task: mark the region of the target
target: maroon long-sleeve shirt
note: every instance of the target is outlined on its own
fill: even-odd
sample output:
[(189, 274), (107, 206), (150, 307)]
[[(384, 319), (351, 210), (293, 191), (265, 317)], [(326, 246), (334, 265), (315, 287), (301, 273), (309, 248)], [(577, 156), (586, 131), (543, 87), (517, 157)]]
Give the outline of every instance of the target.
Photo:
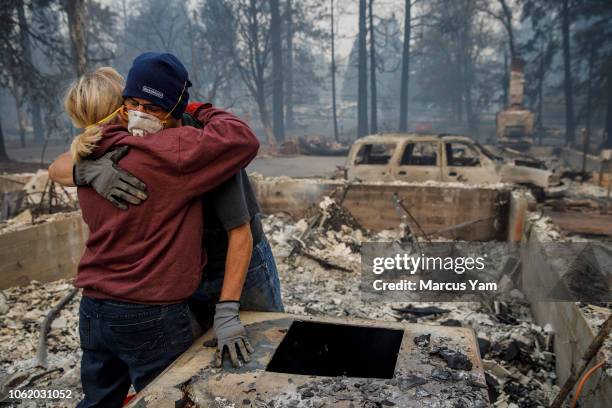
[(139, 177), (147, 185), (148, 199), (138, 206), (131, 206), (127, 211), (119, 210), (89, 187), (78, 188), (78, 195), (84, 219), (90, 231), (84, 254), (79, 265), (75, 285), (84, 289), (83, 294), (90, 297), (138, 303), (157, 304), (177, 303), (186, 299), (195, 291), (200, 281), (202, 268), (207, 259), (201, 245), (203, 226), (201, 196), (246, 166), (256, 155), (259, 145), (258, 140), (246, 124), (231, 114), (206, 104), (193, 115), (204, 124), (203, 130), (187, 126), (167, 129), (143, 138), (132, 136), (121, 126), (107, 126), (94, 154), (95, 158), (120, 146), (131, 146), (130, 153), (121, 160), (121, 167)]

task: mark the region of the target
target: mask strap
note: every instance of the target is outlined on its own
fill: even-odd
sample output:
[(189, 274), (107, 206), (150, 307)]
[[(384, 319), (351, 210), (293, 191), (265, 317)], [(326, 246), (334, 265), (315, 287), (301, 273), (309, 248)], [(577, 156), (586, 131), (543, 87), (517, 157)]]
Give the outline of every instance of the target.
[(162, 120), (163, 121), (165, 121), (172, 113), (177, 107), (181, 101), (184, 93), (186, 89), (187, 85), (187, 80), (184, 84), (184, 85), (178, 100), (177, 102), (171, 110), (167, 114)]
[(94, 127), (99, 125), (109, 120), (110, 119), (120, 111), (123, 107), (123, 105), (122, 105), (110, 114), (102, 119), (93, 124), (91, 124), (85, 127), (85, 130), (87, 130)]

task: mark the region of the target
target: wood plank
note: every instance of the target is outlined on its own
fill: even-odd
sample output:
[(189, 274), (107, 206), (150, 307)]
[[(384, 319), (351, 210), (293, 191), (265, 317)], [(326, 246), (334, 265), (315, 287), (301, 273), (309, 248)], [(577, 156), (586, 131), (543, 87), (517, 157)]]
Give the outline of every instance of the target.
[(544, 214), (550, 217), (556, 225), (563, 230), (570, 233), (604, 236), (612, 236), (612, 214), (603, 214), (592, 212), (574, 212), (568, 211), (564, 212), (554, 211), (544, 211)]

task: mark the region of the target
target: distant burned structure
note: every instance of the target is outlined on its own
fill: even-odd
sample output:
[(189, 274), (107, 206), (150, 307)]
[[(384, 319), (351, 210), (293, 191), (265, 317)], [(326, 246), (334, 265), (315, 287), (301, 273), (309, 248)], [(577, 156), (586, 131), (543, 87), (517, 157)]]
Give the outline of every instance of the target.
[(525, 62), (520, 59), (516, 58), (512, 61), (511, 68), (508, 106), (496, 114), (496, 132), (498, 143), (504, 146), (525, 149), (533, 144), (533, 139), (535, 116), (532, 112), (523, 105), (524, 99), (524, 70)]

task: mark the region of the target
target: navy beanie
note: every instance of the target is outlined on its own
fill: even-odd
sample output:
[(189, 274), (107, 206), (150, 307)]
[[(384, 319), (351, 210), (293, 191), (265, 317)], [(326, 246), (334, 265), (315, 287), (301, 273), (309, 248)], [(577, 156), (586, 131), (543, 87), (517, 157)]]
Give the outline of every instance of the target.
[(146, 99), (172, 113), (173, 118), (179, 119), (185, 111), (189, 98), (188, 88), (192, 85), (188, 78), (188, 72), (178, 58), (169, 53), (148, 52), (140, 55), (133, 62), (128, 74), (123, 93), (123, 97), (130, 97)]

